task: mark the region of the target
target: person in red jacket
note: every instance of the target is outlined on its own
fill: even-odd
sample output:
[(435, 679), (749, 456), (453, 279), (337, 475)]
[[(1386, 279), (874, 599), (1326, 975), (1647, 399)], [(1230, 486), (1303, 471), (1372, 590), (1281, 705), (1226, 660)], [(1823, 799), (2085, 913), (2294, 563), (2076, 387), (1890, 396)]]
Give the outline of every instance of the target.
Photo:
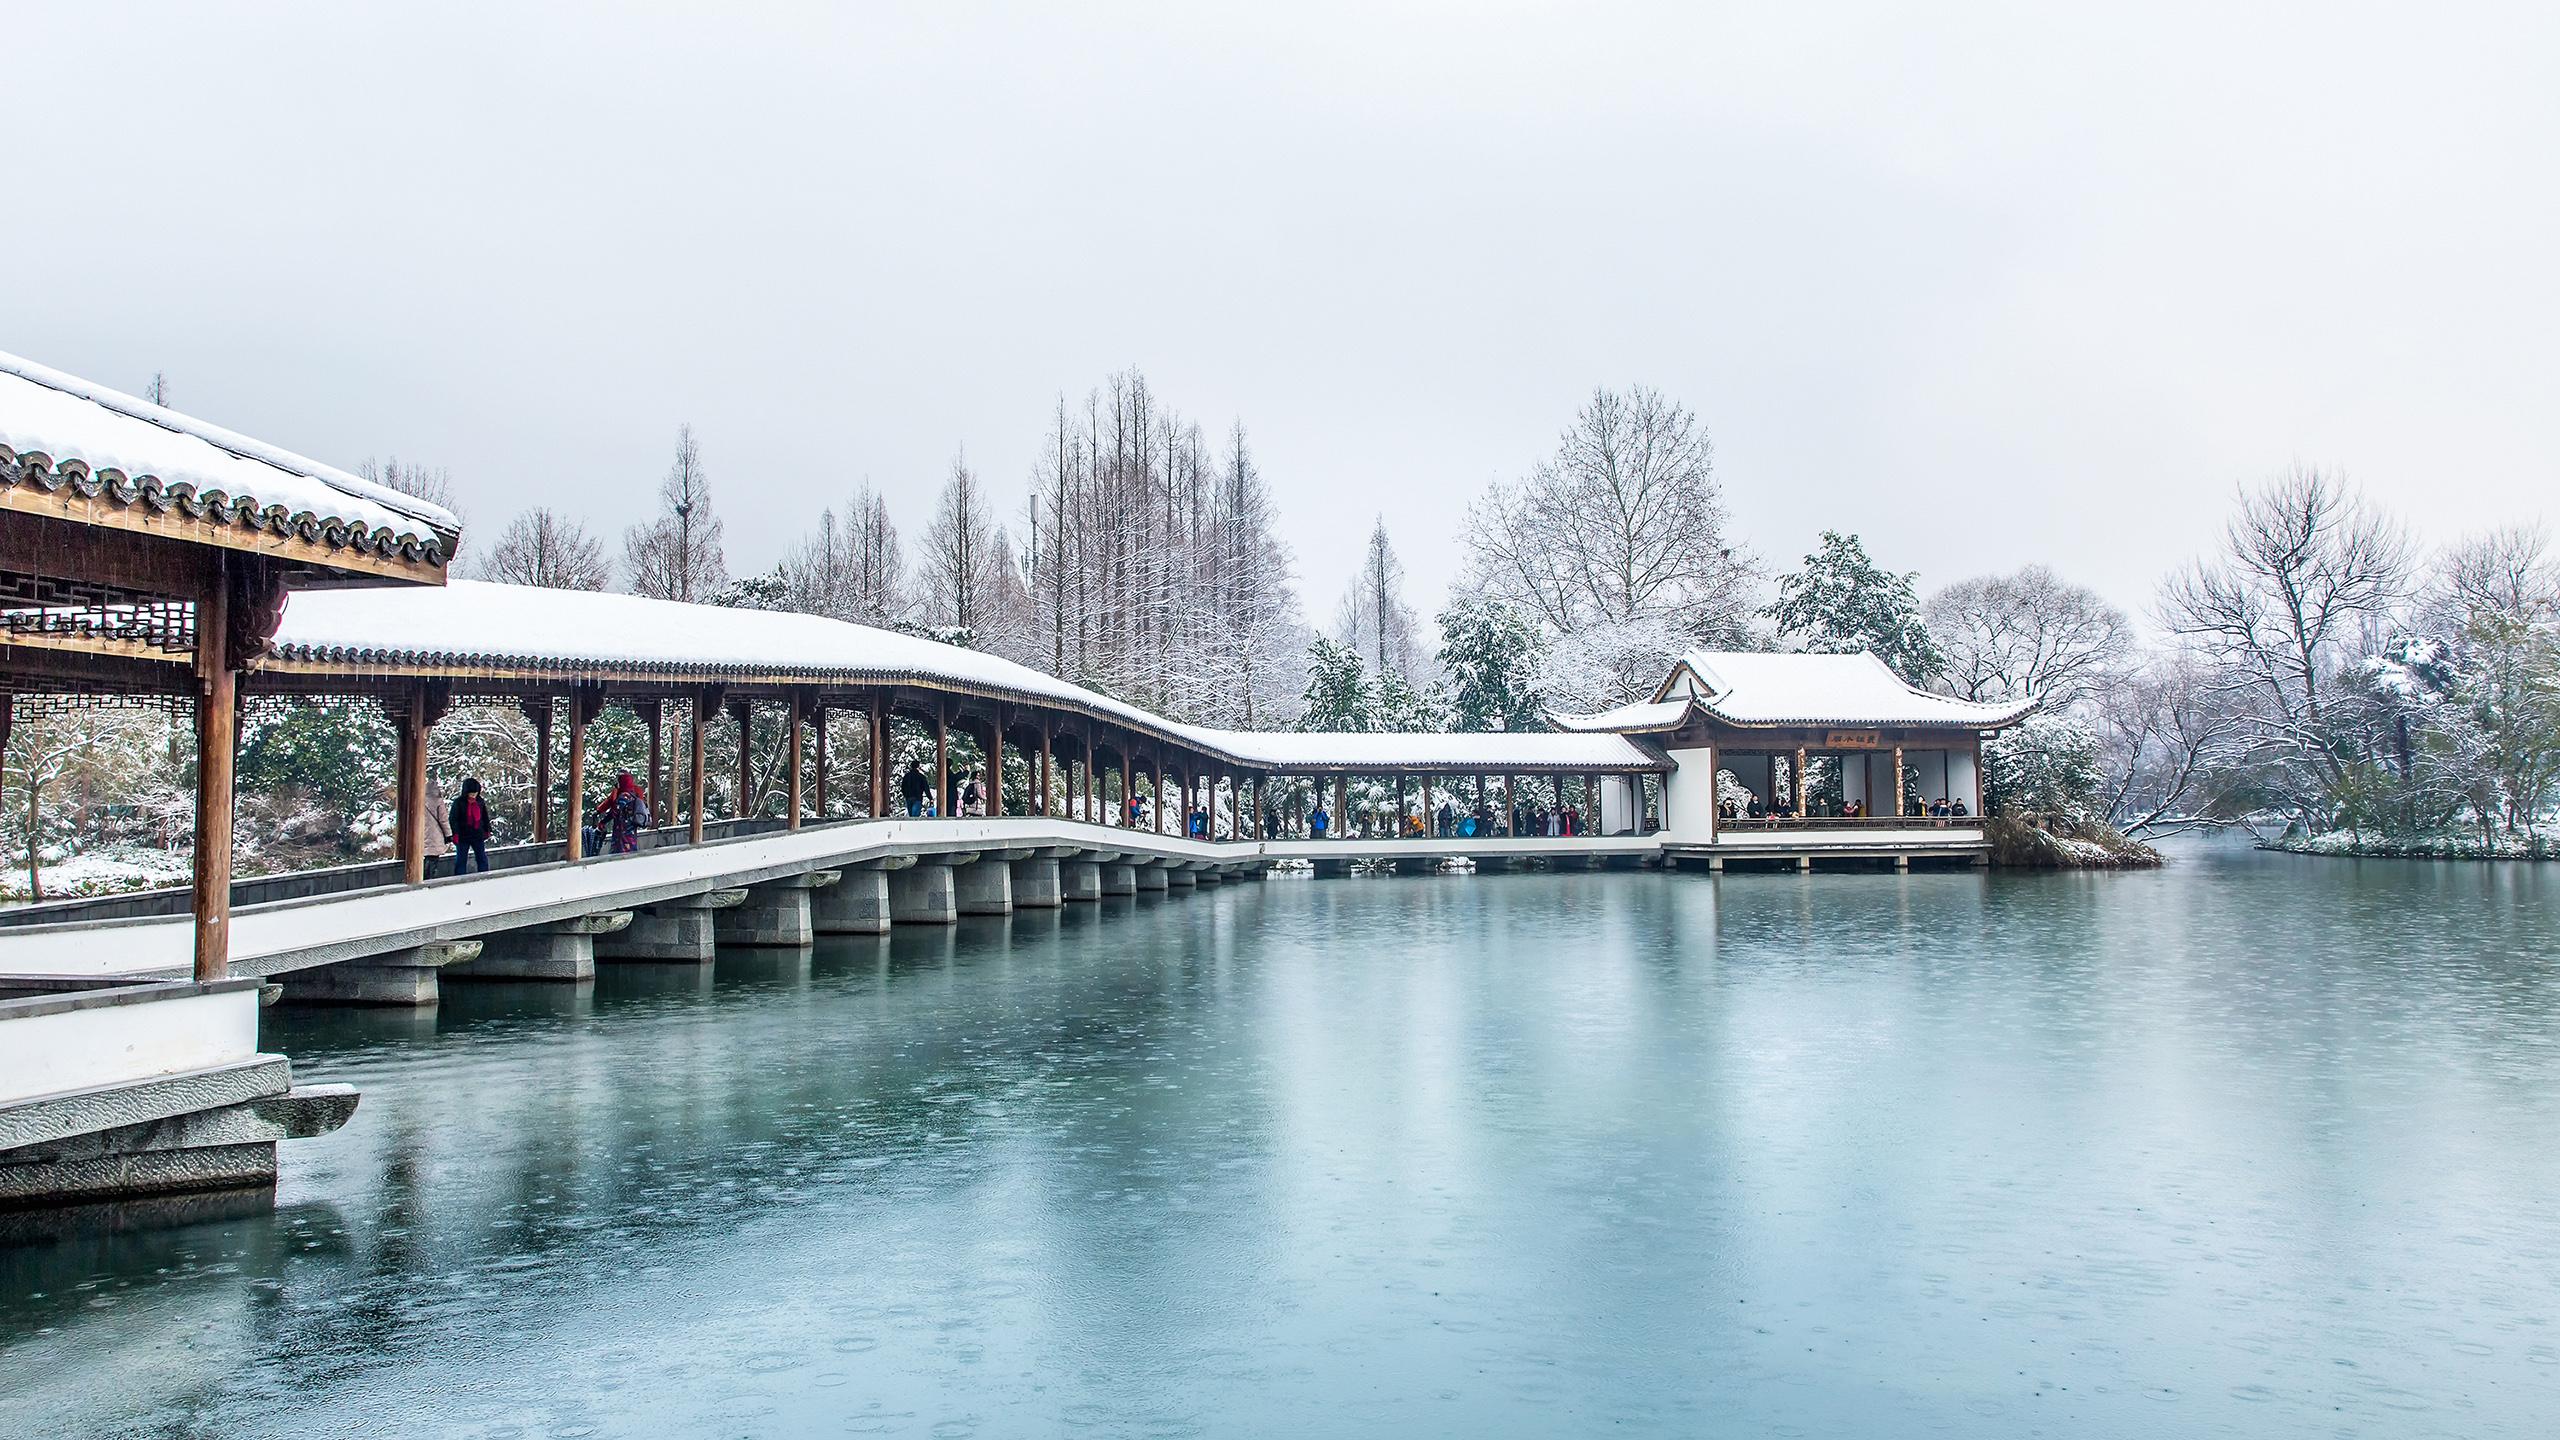
[(453, 875), (470, 873), (475, 858), (478, 871), (485, 873), (490, 869), (486, 846), (494, 827), (479, 779), (467, 777), (450, 809), (448, 823), (453, 850)]

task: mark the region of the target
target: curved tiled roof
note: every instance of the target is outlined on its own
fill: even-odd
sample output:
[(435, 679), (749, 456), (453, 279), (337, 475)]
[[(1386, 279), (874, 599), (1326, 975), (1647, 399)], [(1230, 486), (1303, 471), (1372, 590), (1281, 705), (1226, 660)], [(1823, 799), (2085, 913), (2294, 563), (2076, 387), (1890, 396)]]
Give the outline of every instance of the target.
[(1662, 691), (1667, 702), (1678, 697), (1683, 671), (1695, 677), (1699, 687), (1693, 701), (1707, 715), (1739, 726), (1937, 726), (1986, 729), (2012, 724), (2036, 708), (2036, 700), (1993, 703), (1967, 701), (1916, 689), (1870, 653), (1830, 654), (1695, 651), (1685, 655)]
[(57, 494), (68, 489), (83, 499), (291, 538), (322, 551), (352, 550), (387, 559), (442, 567), (451, 557), (460, 531), (456, 517), (438, 507), (312, 460), (0, 351), (0, 485)]
[(626, 594), (556, 590), (457, 579), (443, 586), (301, 592), (292, 596), (272, 648), (279, 660), (313, 665), (437, 672), (503, 671), (606, 681), (755, 679), (763, 683), (822, 685), (914, 684), (1091, 715), (1243, 766), (1277, 770), (1440, 768), (1531, 772), (1660, 769), (1662, 757), (1621, 735), (1536, 732), (1478, 734), (1233, 731), (1184, 724), (1001, 657), (892, 631), (810, 615), (680, 603)]

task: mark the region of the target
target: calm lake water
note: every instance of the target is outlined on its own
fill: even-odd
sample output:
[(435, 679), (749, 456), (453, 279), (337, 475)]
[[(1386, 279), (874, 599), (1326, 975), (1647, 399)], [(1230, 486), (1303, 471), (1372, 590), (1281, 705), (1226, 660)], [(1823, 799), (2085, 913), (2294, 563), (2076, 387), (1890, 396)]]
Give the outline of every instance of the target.
[(293, 1147), (273, 1214), (0, 1252), (0, 1431), (31, 1436), (1560, 1435), (2552, 1436), (2560, 1422), (2560, 869), (2297, 860), (2215, 849), (2143, 876), (1534, 875), (1272, 882), (722, 960), (714, 973), (613, 969), (584, 997), (540, 986), (452, 986), (438, 1015), (271, 1011), (269, 1038), (306, 1078), (354, 1081), (366, 1097), (347, 1130)]

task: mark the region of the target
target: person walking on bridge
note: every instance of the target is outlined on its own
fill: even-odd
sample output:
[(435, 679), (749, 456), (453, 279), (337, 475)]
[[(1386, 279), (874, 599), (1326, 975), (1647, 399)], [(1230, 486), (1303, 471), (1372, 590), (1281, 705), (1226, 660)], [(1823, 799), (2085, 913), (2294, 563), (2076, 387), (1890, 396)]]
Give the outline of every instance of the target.
[(453, 846), (453, 875), (471, 873), (475, 862), (477, 871), (484, 874), (490, 869), (486, 846), (494, 828), (480, 781), (475, 777), (465, 779), (446, 819)]
[(924, 774), (920, 763), (912, 763), (900, 782), (900, 793), (905, 803), (908, 815), (912, 818), (922, 816), (924, 802), (932, 786)]
[(634, 854), (639, 846), (639, 834), (648, 827), (649, 807), (631, 771), (618, 773), (614, 790), (596, 810), (596, 828), (609, 842), (611, 854)]

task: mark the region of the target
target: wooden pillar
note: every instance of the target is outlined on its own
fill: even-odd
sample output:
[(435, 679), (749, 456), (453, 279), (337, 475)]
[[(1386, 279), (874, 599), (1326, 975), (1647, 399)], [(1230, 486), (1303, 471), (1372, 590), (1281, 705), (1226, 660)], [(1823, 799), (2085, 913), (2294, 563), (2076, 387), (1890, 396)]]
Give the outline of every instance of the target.
[(1983, 771), (1980, 740), (1978, 734), (1971, 744), (1972, 763), (1973, 796), (1970, 819), (1980, 820), (1984, 814), (1983, 791)]
[(551, 750), (550, 738), (553, 726), (553, 701), (548, 695), (527, 698), (520, 702), (520, 706), (534, 727), (536, 742), (533, 805), (533, 840), (535, 844), (546, 844), (550, 837), (549, 815), (551, 780), (550, 760)]
[(1892, 804), (1890, 813), (1898, 819), (1905, 814), (1905, 755), (1903, 746), (1898, 743), (1893, 748), (1892, 793)]
[(987, 810), (990, 817), (1003, 816), (1004, 742), (1006, 707), (999, 705), (988, 728), (988, 744), (986, 752), (987, 778)]
[(801, 697), (795, 694), (786, 700), (787, 743), (787, 789), (786, 830), (796, 830), (801, 828), (804, 792), (803, 728), (804, 716)]
[(690, 761), (689, 797), (689, 844), (700, 845), (704, 837), (705, 773), (705, 728), (710, 719), (718, 713), (718, 693), (716, 689), (707, 689), (694, 694), (689, 731)]
[(1083, 738), (1085, 772), (1084, 779), (1086, 801), (1083, 818), (1090, 823), (1101, 819), (1098, 808), (1103, 797), (1104, 788), (1095, 769), (1096, 749), (1092, 733), (1088, 728)]
[(647, 723), (649, 730), (649, 747), (646, 792), (652, 826), (669, 823), (672, 817), (665, 809), (665, 786), (662, 778), (663, 750), (663, 704), (659, 699), (633, 702), (634, 711)]
[(567, 859), (575, 861), (584, 857), (584, 789), (587, 726), (601, 707), (602, 691), (574, 686), (570, 693), (568, 764), (568, 821), (565, 837)]
[(740, 698), (727, 707), (738, 729), (738, 743), (735, 798), (733, 806), (733, 817), (741, 821), (753, 816), (752, 733), (752, 703)]
[(1169, 772), (1167, 760), (1160, 753), (1156, 760), (1154, 806), (1155, 830), (1159, 835), (1166, 833), (1167, 789)]
[(237, 674), (230, 648), (232, 622), (228, 556), (218, 556), (206, 567), (205, 584), (196, 606), (196, 734), (198, 752), (192, 906), (194, 977), (200, 983), (228, 977), (237, 695)]
[(1800, 820), (1811, 816), (1807, 780), (1809, 753), (1805, 747), (1799, 747), (1794, 754), (1791, 788), (1795, 815)]
[(884, 694), (876, 690), (872, 696), (869, 719), (870, 731), (868, 745), (869, 789), (868, 808), (871, 818), (880, 819), (888, 814), (888, 789), (889, 725)]
[(397, 739), (397, 828), (396, 851), (402, 865), (403, 883), (413, 885), (423, 883), (425, 876), (425, 837), (432, 820), (427, 814), (427, 742), (429, 727), (425, 686), (412, 685), (398, 703), (395, 724)]
[(829, 768), (828, 753), (827, 708), (822, 702), (813, 707), (813, 735), (815, 747), (814, 766), (814, 813), (823, 821), (828, 816), (828, 784)]
[(952, 807), (949, 780), (949, 716), (947, 700), (937, 695), (935, 703), (935, 787), (934, 808), (936, 816), (947, 817)]
[(1348, 833), (1347, 812), (1347, 772), (1337, 772), (1334, 785), (1334, 804), (1331, 822), (1331, 833), (1333, 838), (1342, 838)]
[(1431, 772), (1427, 771), (1421, 773), (1420, 780), (1424, 831), (1428, 834), (1436, 834), (1436, 816), (1433, 803), (1433, 790)]
[(1044, 817), (1054, 818), (1055, 812), (1052, 776), (1053, 738), (1048, 720), (1045, 716), (1041, 718), (1041, 746), (1038, 764), (1038, 799), (1036, 805), (1036, 812)]

